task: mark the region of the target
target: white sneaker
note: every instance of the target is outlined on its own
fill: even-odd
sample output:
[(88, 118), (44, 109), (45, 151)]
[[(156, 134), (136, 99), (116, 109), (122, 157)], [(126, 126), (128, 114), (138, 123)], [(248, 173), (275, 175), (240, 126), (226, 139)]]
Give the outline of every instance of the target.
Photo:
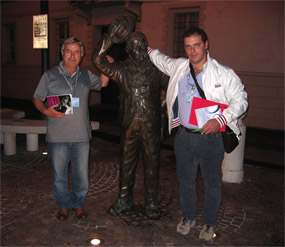
[(189, 234), (191, 227), (194, 227), (196, 223), (195, 219), (191, 221), (185, 218), (182, 218), (178, 225), (177, 226), (177, 232), (183, 234), (181, 235), (185, 235)]
[(208, 241), (212, 241), (214, 237), (215, 232), (214, 231), (214, 227), (210, 225), (203, 225), (203, 227), (200, 233), (199, 238), (201, 240)]

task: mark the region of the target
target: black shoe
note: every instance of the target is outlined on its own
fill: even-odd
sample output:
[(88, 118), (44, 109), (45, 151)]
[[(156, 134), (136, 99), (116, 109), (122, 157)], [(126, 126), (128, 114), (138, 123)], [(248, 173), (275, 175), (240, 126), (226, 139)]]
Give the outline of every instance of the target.
[(161, 216), (160, 210), (155, 206), (150, 206), (152, 207), (146, 207), (146, 214), (149, 219), (154, 220), (158, 220)]
[(132, 207), (132, 205), (126, 205), (121, 203), (119, 199), (117, 203), (112, 205), (108, 210), (107, 212), (112, 215), (115, 216), (119, 215), (119, 214), (127, 211), (131, 209)]

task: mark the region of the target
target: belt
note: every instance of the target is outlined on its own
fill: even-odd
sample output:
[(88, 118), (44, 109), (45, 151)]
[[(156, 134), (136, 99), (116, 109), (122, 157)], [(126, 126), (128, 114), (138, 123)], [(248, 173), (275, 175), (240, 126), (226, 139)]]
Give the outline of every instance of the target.
[(201, 132), (199, 131), (195, 131), (195, 129), (191, 129), (187, 128), (182, 125), (179, 126), (182, 128), (187, 132), (193, 134), (201, 134)]

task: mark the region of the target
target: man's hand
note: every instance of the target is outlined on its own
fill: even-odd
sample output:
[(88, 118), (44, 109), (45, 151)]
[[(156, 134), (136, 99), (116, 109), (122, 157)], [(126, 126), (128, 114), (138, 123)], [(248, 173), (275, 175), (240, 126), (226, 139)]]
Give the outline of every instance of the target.
[(213, 119), (211, 119), (203, 126), (203, 130), (201, 134), (210, 134), (218, 132), (221, 127), (218, 121), (219, 120)]
[(62, 118), (67, 115), (67, 114), (56, 111), (54, 108), (58, 106), (58, 104), (51, 106), (48, 108), (46, 108), (45, 104), (38, 98), (34, 97), (33, 100), (33, 102), (36, 108), (42, 113), (47, 116), (55, 118)]
[(114, 62), (114, 58), (109, 55), (106, 55), (106, 57), (109, 63), (113, 63)]
[(55, 105), (53, 105), (48, 108), (46, 108), (46, 111), (45, 109), (44, 114), (50, 117), (55, 118), (62, 118), (66, 116), (67, 114), (59, 112), (58, 111), (53, 108), (55, 108), (59, 105), (57, 104)]

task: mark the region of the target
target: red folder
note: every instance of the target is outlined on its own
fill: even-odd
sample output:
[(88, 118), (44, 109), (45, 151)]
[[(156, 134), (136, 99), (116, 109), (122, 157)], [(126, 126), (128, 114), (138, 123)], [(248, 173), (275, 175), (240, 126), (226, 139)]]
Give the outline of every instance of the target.
[[(193, 99), (191, 111), (190, 115), (189, 124), (195, 125), (198, 126), (198, 124), (195, 110), (201, 108), (207, 107), (209, 106), (220, 105), (222, 113), (228, 106), (228, 105), (217, 102), (212, 101), (196, 97), (193, 97)], [(224, 125), (221, 129), (220, 127), (220, 131), (224, 132), (226, 126)]]

